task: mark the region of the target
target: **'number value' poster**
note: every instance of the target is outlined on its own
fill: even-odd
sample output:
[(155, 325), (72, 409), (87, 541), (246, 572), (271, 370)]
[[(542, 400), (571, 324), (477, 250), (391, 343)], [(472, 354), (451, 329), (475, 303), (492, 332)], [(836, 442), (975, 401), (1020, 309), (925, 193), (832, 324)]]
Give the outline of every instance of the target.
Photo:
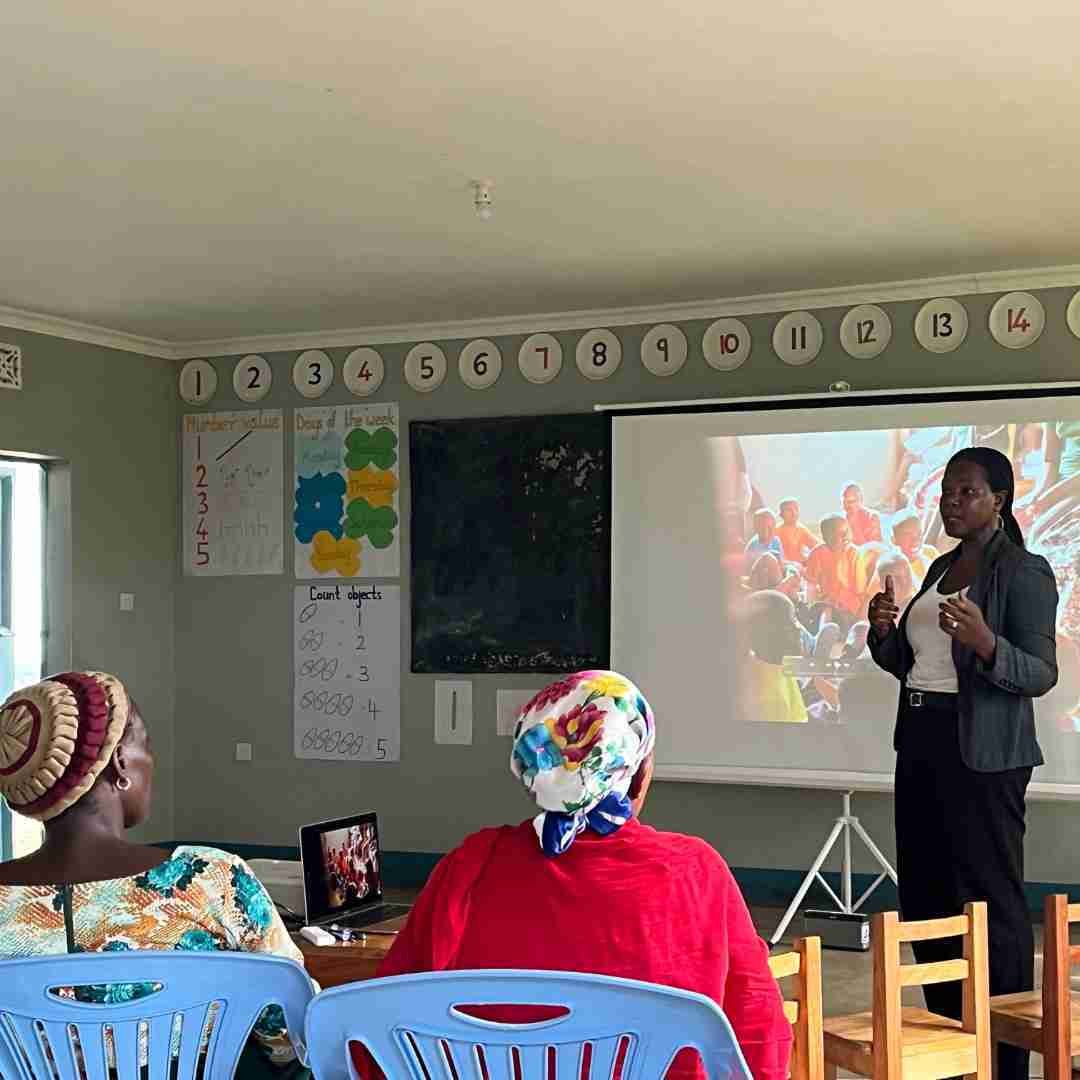
[(283, 418), (280, 409), (184, 415), (183, 422), (183, 568), (186, 576), (281, 574), (284, 568), (284, 463)]
[(321, 583), (296, 587), (294, 602), (294, 751), (297, 758), (375, 762), (400, 760), (400, 662), (401, 610), (399, 586), (359, 582), (347, 584)]
[(367, 406), (351, 405), (295, 409), (294, 430), (295, 481), (294, 494), (295, 577), (304, 578), (398, 577), (400, 570), (399, 505), (399, 421), (396, 403)]

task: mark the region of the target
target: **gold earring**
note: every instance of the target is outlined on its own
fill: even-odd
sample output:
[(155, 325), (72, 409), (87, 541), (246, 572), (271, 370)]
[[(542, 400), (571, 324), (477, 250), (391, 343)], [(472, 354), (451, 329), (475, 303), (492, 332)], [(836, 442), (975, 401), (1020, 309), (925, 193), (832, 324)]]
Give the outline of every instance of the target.
[(1004, 520), (1002, 515), (999, 512), (997, 515), (997, 529), (1000, 531), (1004, 531)]

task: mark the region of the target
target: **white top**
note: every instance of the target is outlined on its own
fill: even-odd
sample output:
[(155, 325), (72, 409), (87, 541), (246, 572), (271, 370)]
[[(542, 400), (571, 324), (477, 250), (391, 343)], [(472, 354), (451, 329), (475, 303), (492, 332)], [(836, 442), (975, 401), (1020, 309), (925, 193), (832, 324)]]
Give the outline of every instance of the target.
[(908, 613), (906, 624), (907, 637), (914, 654), (914, 664), (907, 678), (907, 688), (917, 690), (941, 693), (958, 693), (958, 678), (952, 656), (952, 638), (940, 628), (940, 605), (951, 596), (957, 596), (964, 592), (947, 595), (940, 593), (935, 585), (915, 601)]

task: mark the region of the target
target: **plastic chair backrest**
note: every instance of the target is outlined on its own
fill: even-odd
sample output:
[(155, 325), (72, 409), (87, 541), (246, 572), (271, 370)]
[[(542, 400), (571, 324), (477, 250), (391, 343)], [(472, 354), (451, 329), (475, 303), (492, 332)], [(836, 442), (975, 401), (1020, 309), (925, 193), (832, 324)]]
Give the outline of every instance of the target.
[[(308, 1009), (305, 1039), (316, 1080), (343, 1080), (357, 1076), (349, 1050), (350, 1041), (363, 1042), (387, 1078), (421, 1080), (580, 1080), (610, 1080), (621, 1057), (621, 1080), (660, 1080), (679, 1048), (692, 1047), (700, 1053), (710, 1079), (752, 1080), (728, 1020), (714, 1002), (701, 994), (609, 976), (543, 971), (483, 970), (429, 973), (374, 980), (331, 989), (315, 997)], [(470, 1016), (461, 1009), (482, 1005), (543, 1006), (561, 1008), (561, 1014), (535, 1023), (502, 1023)], [(587, 1055), (590, 1070), (582, 1068)]]
[[(311, 981), (299, 965), (285, 958), (237, 953), (128, 951), (0, 960), (0, 1075), (6, 1080), (171, 1080), (175, 1060), (175, 1080), (194, 1080), (202, 1046), (205, 1042), (204, 1080), (227, 1080), (231, 1078), (250, 1032), (266, 1006), (274, 1003), (283, 1009), (289, 1035), (301, 1056), (304, 1014), (313, 994)], [(57, 995), (58, 988), (93, 987), (104, 1003), (84, 1002)], [(145, 996), (131, 998), (133, 986), (150, 990)]]

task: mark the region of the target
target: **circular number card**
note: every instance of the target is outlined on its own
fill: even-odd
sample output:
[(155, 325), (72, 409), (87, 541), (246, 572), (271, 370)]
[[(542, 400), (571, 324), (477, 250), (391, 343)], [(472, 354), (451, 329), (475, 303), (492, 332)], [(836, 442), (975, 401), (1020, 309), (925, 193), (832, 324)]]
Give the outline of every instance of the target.
[(1080, 292), (1077, 292), (1071, 299), (1066, 311), (1066, 321), (1070, 330), (1076, 337), (1080, 338)]
[(923, 348), (935, 353), (948, 353), (959, 347), (965, 339), (968, 331), (968, 318), (966, 310), (959, 302), (951, 298), (937, 298), (929, 301), (920, 308), (915, 320), (914, 330), (916, 339)]
[(182, 368), (179, 377), (179, 392), (183, 400), (189, 404), (204, 404), (214, 395), (217, 385), (217, 374), (215, 368), (206, 360), (199, 359), (188, 361)]
[(470, 389), (483, 390), (492, 386), (499, 377), (502, 369), (502, 359), (500, 350), (491, 340), (479, 339), (468, 344), (462, 349), (459, 358), (459, 372), (462, 380)]
[(293, 366), (293, 383), (298, 392), (305, 397), (311, 399), (320, 397), (332, 386), (334, 375), (334, 365), (328, 354), (321, 350), (306, 350), (299, 355)]
[(579, 370), (587, 379), (600, 380), (610, 377), (619, 367), (622, 357), (621, 345), (617, 337), (608, 329), (593, 329), (584, 334), (577, 344), (576, 353), (576, 363)]
[(416, 345), (407, 354), (404, 366), (405, 379), (414, 390), (423, 393), (430, 392), (438, 388), (445, 378), (447, 370), (446, 355), (438, 345), (428, 342)]
[(814, 360), (820, 351), (824, 340), (823, 328), (816, 316), (809, 312), (802, 311), (787, 314), (778, 321), (773, 333), (773, 347), (778, 357), (786, 364), (793, 366), (802, 366)]
[(342, 375), (346, 387), (353, 395), (362, 397), (371, 395), (381, 387), (385, 373), (384, 361), (379, 352), (369, 347), (359, 347), (350, 352), (344, 362)]
[(662, 377), (674, 375), (683, 367), (686, 361), (688, 348), (685, 334), (678, 327), (668, 324), (663, 324), (649, 329), (641, 344), (641, 360), (644, 367), (655, 376)]
[(1045, 310), (1040, 300), (1031, 294), (1023, 292), (1013, 292), (1000, 297), (991, 309), (988, 322), (991, 334), (1000, 345), (1012, 349), (1022, 349), (1034, 343), (1040, 336), (1045, 326)]
[(866, 304), (852, 308), (845, 315), (841, 323), (839, 335), (842, 347), (852, 357), (862, 359), (874, 358), (883, 352), (891, 340), (892, 328), (891, 321), (887, 313), (877, 305)]
[(715, 321), (706, 329), (702, 342), (703, 353), (707, 364), (715, 370), (722, 371), (734, 370), (743, 364), (749, 356), (752, 343), (749, 330), (741, 320), (734, 318), (723, 318)]
[(262, 356), (253, 354), (244, 357), (236, 364), (233, 374), (233, 387), (238, 398), (247, 403), (259, 402), (269, 392), (272, 381), (272, 373), (268, 361)]
[(518, 359), (519, 370), (526, 379), (535, 384), (544, 384), (555, 378), (561, 370), (563, 361), (562, 347), (558, 340), (550, 333), (536, 333), (527, 338), (519, 350)]

